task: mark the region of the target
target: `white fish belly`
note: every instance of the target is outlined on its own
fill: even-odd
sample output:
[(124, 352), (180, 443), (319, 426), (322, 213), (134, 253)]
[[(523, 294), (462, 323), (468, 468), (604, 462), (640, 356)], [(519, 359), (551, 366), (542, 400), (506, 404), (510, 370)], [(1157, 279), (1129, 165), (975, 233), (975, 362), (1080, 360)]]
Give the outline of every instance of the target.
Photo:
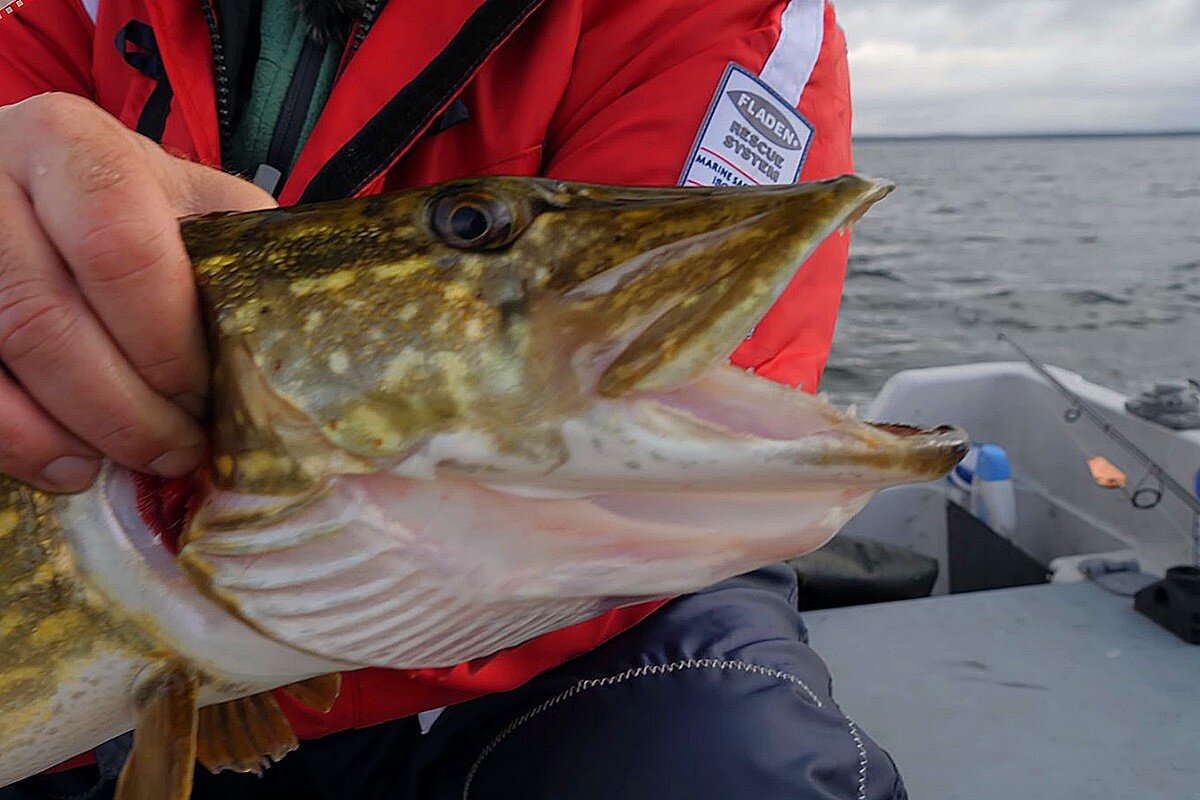
[(59, 684), (53, 698), (30, 714), (31, 710), (0, 698), (0, 715), (9, 720), (30, 716), (28, 721), (0, 737), (0, 786), (7, 785), (61, 763), (131, 729), (135, 723), (131, 689), (137, 675), (146, 663), (128, 654), (110, 651), (94, 654), (92, 658), (74, 668), (71, 679)]

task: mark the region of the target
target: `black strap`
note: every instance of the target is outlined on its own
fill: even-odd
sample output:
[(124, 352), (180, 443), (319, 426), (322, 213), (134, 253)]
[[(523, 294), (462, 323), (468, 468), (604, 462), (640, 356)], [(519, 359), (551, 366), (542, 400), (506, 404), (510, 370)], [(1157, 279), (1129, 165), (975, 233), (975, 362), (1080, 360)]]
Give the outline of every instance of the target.
[(301, 203), (343, 198), (355, 195), (389, 166), (451, 101), (489, 56), (544, 0), (486, 0), (469, 18), (448, 45), (409, 84), (404, 87), (345, 145), (323, 166), (304, 191)]
[(161, 142), (173, 97), (173, 93), (153, 30), (148, 24), (137, 20), (132, 20), (116, 34), (115, 43), (125, 62), (143, 75), (155, 81), (157, 85), (147, 101), (138, 120), (137, 132), (157, 142)]

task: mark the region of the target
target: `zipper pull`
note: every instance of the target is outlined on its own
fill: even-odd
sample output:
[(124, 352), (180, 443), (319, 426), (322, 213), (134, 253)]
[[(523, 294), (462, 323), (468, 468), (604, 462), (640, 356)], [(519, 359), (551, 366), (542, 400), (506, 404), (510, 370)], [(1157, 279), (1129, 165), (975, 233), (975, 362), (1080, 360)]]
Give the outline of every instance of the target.
[(274, 197), (278, 197), (277, 192), (281, 182), (282, 172), (277, 168), (269, 164), (263, 163), (258, 166), (253, 179), (253, 183), (260, 188), (269, 193)]

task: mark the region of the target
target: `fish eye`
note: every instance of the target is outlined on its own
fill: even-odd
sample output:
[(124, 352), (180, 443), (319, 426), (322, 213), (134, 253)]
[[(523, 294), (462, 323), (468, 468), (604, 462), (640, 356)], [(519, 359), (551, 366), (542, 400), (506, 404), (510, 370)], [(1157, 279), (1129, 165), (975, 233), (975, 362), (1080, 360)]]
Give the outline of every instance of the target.
[(432, 226), (436, 233), (450, 246), (458, 249), (473, 250), (499, 249), (511, 243), (519, 232), (517, 224), (517, 215), (511, 205), (503, 199), (491, 194), (475, 191), (446, 194), (436, 199), (432, 207)]

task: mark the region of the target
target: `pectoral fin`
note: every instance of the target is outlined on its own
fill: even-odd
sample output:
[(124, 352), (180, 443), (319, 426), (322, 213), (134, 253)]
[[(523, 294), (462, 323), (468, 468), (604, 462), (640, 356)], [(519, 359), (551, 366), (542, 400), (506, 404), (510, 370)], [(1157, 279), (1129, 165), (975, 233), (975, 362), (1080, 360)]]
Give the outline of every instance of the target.
[(295, 700), (316, 711), (327, 713), (332, 709), (339, 696), (341, 688), (341, 673), (334, 673), (328, 675), (320, 676), (283, 687), (283, 691)]
[(197, 759), (211, 772), (216, 773), (224, 770), (261, 775), (264, 769), (296, 749), (298, 742), (289, 722), (272, 694), (267, 692), (200, 709)]
[(133, 750), (119, 777), (114, 800), (187, 800), (191, 793), (196, 752), (198, 680), (190, 672), (176, 665), (162, 665), (142, 679), (138, 688), (137, 715)]

